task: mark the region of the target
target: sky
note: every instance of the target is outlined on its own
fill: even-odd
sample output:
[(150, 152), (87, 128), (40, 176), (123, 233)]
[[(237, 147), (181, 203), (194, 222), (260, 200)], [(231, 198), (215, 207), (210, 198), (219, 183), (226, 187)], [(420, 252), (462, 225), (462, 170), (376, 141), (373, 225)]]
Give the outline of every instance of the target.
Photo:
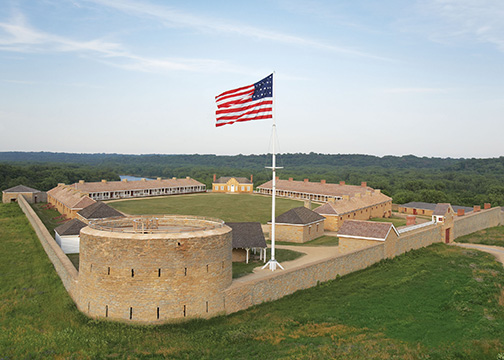
[(85, 153), (164, 154), (263, 154), (271, 151), (272, 120), (252, 121), (215, 128), (215, 96), (227, 90), (252, 84), (274, 72), (275, 118), (278, 137), (276, 151), (287, 153), (367, 154), (380, 156), (409, 154), (432, 157), (485, 158), (503, 156), (504, 111), (504, 0), (363, 0), (335, 1), (279, 0), (261, 1), (61, 0), (1, 0), (0, 18), (0, 151), (43, 151)]

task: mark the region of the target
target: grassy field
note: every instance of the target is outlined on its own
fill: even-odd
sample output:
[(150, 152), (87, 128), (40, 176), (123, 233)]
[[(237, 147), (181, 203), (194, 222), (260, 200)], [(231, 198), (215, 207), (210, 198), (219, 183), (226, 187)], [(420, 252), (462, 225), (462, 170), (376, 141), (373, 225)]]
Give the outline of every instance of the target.
[(504, 247), (504, 226), (500, 226), (491, 228), (479, 231), (456, 239), (456, 242), (465, 243), (470, 243), (487, 245), (502, 246)]
[[(146, 199), (116, 201), (108, 204), (120, 211), (130, 214), (173, 214), (207, 216), (215, 217), (223, 220), (227, 222), (259, 222), (264, 224), (271, 220), (271, 197), (265, 196), (246, 194), (230, 194), (204, 193), (199, 194), (176, 196), (170, 196)], [(276, 214), (279, 215), (295, 207), (303, 206), (303, 202), (284, 198), (276, 198)]]
[(48, 209), (44, 207), (48, 204), (46, 203), (39, 203), (35, 204), (31, 204), (33, 209), (41, 220), (45, 225), (47, 229), (53, 238), (55, 237), (54, 229), (59, 226), (65, 222), (61, 222), (61, 219), (57, 219), (61, 214), (57, 210), (53, 209)]
[(438, 244), (379, 263), (369, 268), (294, 294), (277, 301), (260, 305), (232, 315), (160, 326), (135, 326), (89, 319), (77, 311), (62, 285), (29, 224), (16, 204), (1, 204), (0, 210), (0, 359), (110, 359), (330, 359), (496, 359), (499, 353), (504, 354), (504, 269), (490, 254)]
[(405, 226), (406, 224), (406, 219), (401, 217), (395, 217), (393, 216), (389, 218), (374, 218), (370, 219), (370, 221), (381, 222), (391, 222), (396, 228), (401, 226)]

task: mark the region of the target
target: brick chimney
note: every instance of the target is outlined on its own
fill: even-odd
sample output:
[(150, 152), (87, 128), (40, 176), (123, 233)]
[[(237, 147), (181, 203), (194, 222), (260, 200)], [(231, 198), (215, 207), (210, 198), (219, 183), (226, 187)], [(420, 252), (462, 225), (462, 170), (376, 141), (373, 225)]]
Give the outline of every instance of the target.
[(342, 186), (345, 185), (345, 181), (340, 181), (339, 184), (340, 185)]
[(484, 206), (485, 211), (486, 209), (490, 209), (491, 208), (491, 204), (489, 203), (485, 203)]
[(176, 180), (177, 178), (176, 177), (172, 177), (172, 180)]
[(308, 183), (309, 181), (310, 180), (306, 178), (305, 180), (304, 178), (304, 183)]
[(367, 187), (367, 182), (361, 182), (361, 187)]
[(381, 189), (376, 189), (374, 190), (376, 194), (380, 194), (381, 193)]
[(294, 181), (293, 180), (293, 178), (291, 177), (287, 180), (290, 182)]
[(344, 195), (342, 196), (343, 200), (347, 200), (347, 202), (350, 198), (350, 196), (348, 195)]
[(279, 179), (279, 177), (277, 176), (275, 178), (277, 182)]
[(473, 212), (477, 212), (481, 211), (481, 206), (479, 205), (474, 205), (473, 210)]
[(122, 182), (128, 182), (128, 180), (129, 179), (126, 178), (122, 179)]
[(157, 181), (161, 181), (163, 179), (161, 177), (157, 177)]
[(356, 198), (360, 198), (361, 197), (361, 193), (358, 192), (354, 194), (355, 199)]
[(191, 178), (188, 176), (187, 175), (186, 180), (189, 180)]
[(416, 223), (416, 216), (414, 215), (407, 215), (406, 222), (406, 226), (408, 226), (415, 225)]
[(324, 179), (325, 180), (321, 180), (321, 184), (323, 185), (326, 184), (326, 180)]
[(213, 183), (217, 182), (216, 181), (216, 174), (214, 174), (213, 177)]
[(79, 180), (79, 184), (83, 184), (86, 182), (83, 180)]
[(107, 183), (107, 180), (103, 179), (100, 181), (103, 183)]
[(304, 202), (304, 207), (311, 210), (311, 200), (309, 199), (305, 199)]
[(250, 177), (250, 182), (253, 183), (253, 174), (251, 174)]
[(464, 216), (465, 214), (465, 210), (463, 209), (458, 209), (457, 212), (457, 216)]
[(146, 178), (140, 178), (142, 179), (140, 180), (145, 182), (146, 180)]

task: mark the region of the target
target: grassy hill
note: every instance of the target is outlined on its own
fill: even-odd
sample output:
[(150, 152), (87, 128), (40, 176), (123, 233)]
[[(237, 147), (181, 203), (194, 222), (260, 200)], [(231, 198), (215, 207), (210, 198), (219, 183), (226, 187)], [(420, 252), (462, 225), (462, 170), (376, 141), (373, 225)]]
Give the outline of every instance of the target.
[(278, 301), (268, 303), (228, 316), (160, 326), (134, 326), (90, 319), (78, 312), (62, 285), (33, 231), (17, 204), (0, 204), (0, 359), (32, 358), (61, 358), (84, 359), (96, 358), (185, 359), (494, 359), (504, 351), (504, 269), (489, 254), (438, 244), (385, 261), (369, 268), (307, 290), (299, 291)]

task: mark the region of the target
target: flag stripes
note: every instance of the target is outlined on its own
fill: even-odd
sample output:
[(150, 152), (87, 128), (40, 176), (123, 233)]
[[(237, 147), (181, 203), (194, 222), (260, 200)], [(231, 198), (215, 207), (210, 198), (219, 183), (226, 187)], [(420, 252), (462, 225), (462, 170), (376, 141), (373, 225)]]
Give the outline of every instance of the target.
[(240, 122), (254, 120), (271, 119), (273, 113), (272, 74), (262, 80), (252, 85), (242, 87), (224, 92), (215, 97), (218, 110), (216, 110), (216, 125), (217, 127), (236, 122)]

